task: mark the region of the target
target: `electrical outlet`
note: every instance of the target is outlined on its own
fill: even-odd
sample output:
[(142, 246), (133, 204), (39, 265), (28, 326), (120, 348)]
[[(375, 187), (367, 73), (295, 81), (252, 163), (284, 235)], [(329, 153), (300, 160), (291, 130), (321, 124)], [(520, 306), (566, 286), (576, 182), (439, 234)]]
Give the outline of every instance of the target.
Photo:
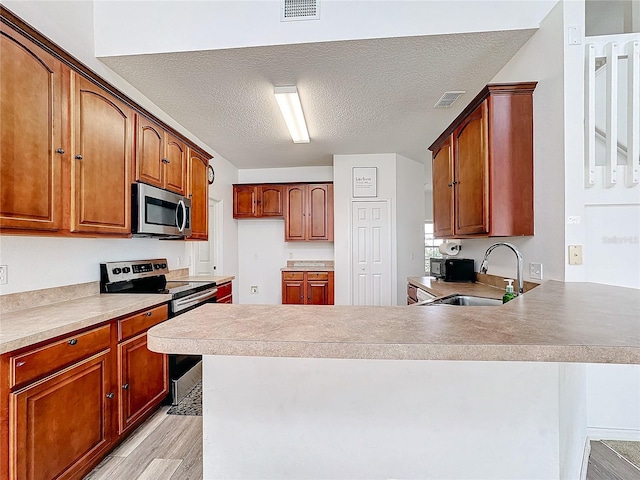
[(0, 285), (7, 285), (8, 283), (8, 266), (6, 265), (0, 265)]
[(530, 263), (530, 271), (529, 275), (531, 279), (535, 279), (542, 280), (543, 275), (542, 270), (542, 264), (540, 263)]
[(251, 286), (250, 289), (250, 293), (253, 294), (258, 294), (258, 286)]
[(569, 265), (582, 265), (582, 245), (569, 245), (569, 256), (568, 261)]

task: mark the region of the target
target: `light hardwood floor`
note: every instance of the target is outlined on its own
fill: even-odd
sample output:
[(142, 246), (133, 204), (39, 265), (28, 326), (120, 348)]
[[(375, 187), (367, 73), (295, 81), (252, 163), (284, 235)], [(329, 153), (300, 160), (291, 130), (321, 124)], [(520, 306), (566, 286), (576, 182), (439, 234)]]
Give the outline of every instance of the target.
[(87, 476), (84, 480), (112, 480), (116, 479), (137, 480), (202, 480), (202, 416), (166, 415), (168, 407), (162, 407), (109, 455)]

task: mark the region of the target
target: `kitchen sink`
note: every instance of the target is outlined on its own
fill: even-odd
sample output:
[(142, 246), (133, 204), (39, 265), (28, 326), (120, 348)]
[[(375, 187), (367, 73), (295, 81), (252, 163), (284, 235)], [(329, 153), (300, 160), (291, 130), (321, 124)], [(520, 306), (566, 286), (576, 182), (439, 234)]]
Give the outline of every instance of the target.
[(467, 295), (459, 295), (455, 294), (428, 302), (424, 302), (422, 305), (426, 306), (431, 305), (442, 305), (469, 306), (499, 306), (503, 303), (501, 299), (490, 298)]

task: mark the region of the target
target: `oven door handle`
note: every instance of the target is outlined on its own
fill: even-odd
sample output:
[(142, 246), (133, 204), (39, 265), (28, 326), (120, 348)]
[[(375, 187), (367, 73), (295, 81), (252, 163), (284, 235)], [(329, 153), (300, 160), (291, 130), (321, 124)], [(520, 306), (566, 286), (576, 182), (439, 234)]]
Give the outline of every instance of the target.
[(219, 289), (215, 288), (198, 294), (181, 298), (173, 301), (174, 312), (176, 312), (205, 301), (215, 297)]

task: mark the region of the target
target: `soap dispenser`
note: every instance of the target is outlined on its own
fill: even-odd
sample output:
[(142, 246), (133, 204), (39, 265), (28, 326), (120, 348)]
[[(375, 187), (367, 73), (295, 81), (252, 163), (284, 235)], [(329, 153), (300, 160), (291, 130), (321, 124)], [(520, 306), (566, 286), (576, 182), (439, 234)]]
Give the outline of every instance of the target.
[(513, 280), (514, 279), (504, 279), (505, 282), (508, 282), (505, 293), (503, 296), (503, 304), (506, 303), (516, 297), (516, 295), (514, 292), (514, 288), (512, 284)]

